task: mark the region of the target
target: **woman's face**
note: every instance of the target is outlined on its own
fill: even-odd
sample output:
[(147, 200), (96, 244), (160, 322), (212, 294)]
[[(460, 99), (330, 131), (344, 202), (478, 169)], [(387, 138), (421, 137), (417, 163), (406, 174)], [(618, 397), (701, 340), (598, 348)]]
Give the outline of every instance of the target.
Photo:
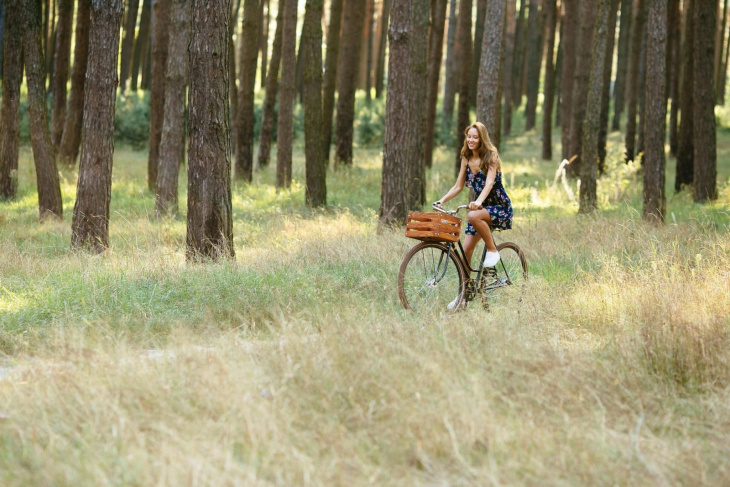
[(479, 133), (475, 127), (471, 127), (467, 133), (467, 138), (466, 136), (467, 144), (468, 148), (473, 152), (479, 148), (481, 143)]

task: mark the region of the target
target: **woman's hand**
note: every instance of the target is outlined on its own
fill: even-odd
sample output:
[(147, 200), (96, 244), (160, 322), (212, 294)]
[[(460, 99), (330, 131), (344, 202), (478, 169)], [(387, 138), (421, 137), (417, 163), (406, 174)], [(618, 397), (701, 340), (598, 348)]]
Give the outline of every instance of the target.
[(483, 209), (483, 206), (475, 201), (468, 203), (467, 209), (471, 211), (474, 211)]

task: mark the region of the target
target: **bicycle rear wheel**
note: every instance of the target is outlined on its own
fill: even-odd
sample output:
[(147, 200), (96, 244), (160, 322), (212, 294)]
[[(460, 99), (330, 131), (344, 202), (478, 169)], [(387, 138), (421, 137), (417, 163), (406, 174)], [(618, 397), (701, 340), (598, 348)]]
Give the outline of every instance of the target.
[(500, 260), (495, 267), (496, 275), (496, 281), (490, 284), (486, 288), (486, 294), (488, 298), (498, 297), (498, 301), (508, 305), (519, 304), (522, 300), (525, 286), (528, 275), (528, 267), (526, 259), (522, 251), (519, 246), (511, 242), (505, 242), (498, 245), (497, 249), (500, 255)]
[(446, 245), (435, 242), (423, 242), (413, 247), (404, 258), (399, 271), (398, 282), (399, 296), (405, 308), (415, 310), (419, 312), (427, 311), (449, 311), (449, 304), (455, 301), (456, 306), (452, 306), (452, 311), (460, 308), (459, 302), (463, 300), (464, 288), (464, 271), (454, 250), (449, 251)]

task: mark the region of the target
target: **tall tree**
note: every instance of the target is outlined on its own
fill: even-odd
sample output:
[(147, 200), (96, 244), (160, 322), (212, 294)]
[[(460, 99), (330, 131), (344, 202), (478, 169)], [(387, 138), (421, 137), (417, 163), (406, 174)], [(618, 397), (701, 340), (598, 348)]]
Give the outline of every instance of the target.
[(322, 26), (321, 21), (323, 9), (323, 0), (307, 0), (302, 30), (303, 65), (304, 101), (304, 113), (306, 181), (305, 201), (308, 206), (315, 207), (324, 206), (326, 202), (326, 160), (324, 156), (324, 148), (322, 126)]
[(261, 0), (259, 12), (259, 50), (261, 54), (261, 72), (260, 87), (265, 89), (265, 84), (268, 61), (268, 49), (270, 4), (268, 0)]
[(459, 54), (456, 45), (457, 17), (456, 13), (457, 9), (457, 4), (456, 0), (450, 0), (449, 9), (448, 23), (446, 47), (445, 72), (443, 103), (443, 114), (446, 119), (451, 121), (453, 117), (457, 80), (457, 70)]
[(357, 76), (361, 47), (363, 24), (365, 17), (365, 0), (348, 0), (344, 6), (344, 14), (341, 43), (340, 63), (338, 71), (338, 92), (336, 122), (336, 138), (335, 167), (339, 164), (352, 165), (352, 159), (355, 98)]
[(150, 38), (151, 10), (151, 0), (143, 0), (142, 9), (140, 16), (140, 25), (137, 37), (135, 41), (130, 76), (130, 90), (137, 91), (140, 68), (142, 61), (148, 50)]
[[(18, 176), (19, 138), (19, 122), (20, 88), (23, 72), (22, 41), (22, 27), (18, 21), (7, 23), (4, 35), (4, 50), (2, 76), (2, 105), (0, 111), (0, 199), (13, 199), (17, 198)], [(6, 18), (20, 18), (21, 0), (5, 0), (6, 12)]]
[(284, 5), (283, 29), (282, 34), (282, 44), (280, 93), (277, 126), (277, 151), (276, 184), (277, 188), (290, 188), (292, 175), (293, 107), (295, 96), (296, 56), (295, 52), (296, 42), (297, 2), (293, 0), (287, 0)]
[(632, 22), (632, 29), (630, 43), (630, 51), (626, 85), (626, 101), (627, 117), (625, 139), (625, 159), (629, 161), (633, 160), (635, 156), (635, 144), (637, 121), (637, 105), (640, 74), (641, 46), (644, 28), (645, 5), (644, 0), (636, 0), (634, 6), (634, 18)]
[(150, 120), (150, 130), (148, 160), (148, 187), (150, 191), (156, 191), (157, 177), (159, 162), (159, 147), (164, 114), (164, 87), (169, 41), (169, 0), (153, 0), (153, 22), (151, 69)]
[(609, 12), (606, 48), (606, 53), (604, 57), (604, 69), (602, 85), (602, 94), (600, 112), (600, 118), (598, 138), (598, 150), (599, 160), (598, 165), (599, 173), (603, 174), (607, 152), (606, 146), (607, 142), (610, 95), (610, 88), (612, 76), (613, 56), (615, 44), (616, 31), (617, 11), (619, 0), (611, 0)]
[(612, 130), (619, 130), (621, 117), (625, 104), (625, 91), (627, 79), (627, 72), (630, 56), (630, 51), (631, 29), (633, 13), (633, 4), (635, 0), (621, 0), (621, 6), (618, 47), (617, 52), (617, 71), (614, 90), (614, 116), (612, 122)]
[(725, 48), (725, 33), (727, 21), (727, 0), (721, 0), (717, 8), (717, 25), (715, 42), (714, 61), (714, 70), (713, 74), (716, 103), (720, 103), (720, 92), (725, 90), (724, 81), (724, 76), (721, 76), (721, 73)]
[(486, 23), (481, 41), (483, 54), (479, 70), (479, 79), (477, 99), (477, 119), (485, 125), (490, 136), (492, 142), (499, 150), (501, 138), (501, 112), (504, 66), (506, 1), (490, 1), (487, 8), (486, 17)]
[(250, 182), (252, 179), (253, 168), (254, 126), (255, 119), (254, 108), (254, 97), (258, 48), (259, 14), (259, 0), (244, 0), (244, 6), (238, 67), (239, 73), (238, 113), (236, 117), (236, 149), (235, 178)]
[(471, 22), (472, 0), (460, 0), (460, 7), (457, 31), (457, 42), (459, 53), (459, 98), (457, 120), (457, 127), (456, 156), (454, 160), (455, 173), (458, 174), (460, 167), (460, 152), (465, 136), (463, 132), (465, 127), (470, 124), (470, 102), (469, 90), (471, 83), (472, 55)]
[(561, 40), (561, 45), (563, 53), (562, 59), (561, 92), (561, 127), (562, 159), (569, 159), (572, 157), (570, 145), (570, 134), (572, 110), (573, 88), (574, 75), (576, 66), (577, 32), (578, 18), (578, 0), (562, 0), (564, 11), (564, 16), (562, 22), (563, 26)]
[(525, 69), (526, 65), (527, 39), (528, 34), (527, 25), (528, 21), (527, 17), (528, 5), (529, 0), (521, 0), (519, 14), (516, 23), (516, 34), (512, 81), (513, 85), (511, 91), (513, 96), (513, 100), (512, 104), (514, 109), (520, 108), (522, 102), (523, 90)]
[(62, 218), (63, 211), (59, 178), (55, 157), (49, 130), (46, 105), (46, 95), (44, 71), (44, 60), (41, 48), (42, 39), (41, 22), (42, 17), (40, 1), (32, 0), (23, 0), (23, 21), (22, 44), (25, 61), (32, 148), (36, 172), (39, 202), (39, 213), (41, 220), (50, 217)]
[(543, 4), (543, 8), (546, 14), (546, 55), (542, 129), (542, 159), (547, 160), (552, 160), (552, 120), (553, 104), (555, 97), (555, 79), (553, 58), (554, 56), (555, 38), (557, 15), (556, 0), (546, 0)]
[(665, 185), (665, 146), (666, 124), (665, 71), (667, 35), (667, 0), (648, 0), (647, 11), (647, 59), (651, 59), (646, 68), (647, 72), (645, 90), (645, 147), (643, 161), (643, 178), (644, 182), (643, 197), (643, 218), (652, 221), (663, 222), (666, 204), (664, 191)]
[(716, 143), (716, 127), (714, 111), (715, 98), (714, 94), (713, 69), (715, 38), (715, 33), (713, 28), (716, 24), (716, 2), (712, 0), (694, 0), (694, 71), (694, 125), (693, 129), (694, 145), (693, 198), (696, 203), (717, 199), (717, 166)]
[(512, 106), (513, 102), (511, 93), (512, 85), (513, 62), (515, 46), (516, 15), (516, 0), (507, 0), (506, 9), (506, 28), (505, 51), (504, 78), (504, 85), (503, 89), (504, 97), (504, 121), (502, 127), (503, 134), (506, 136), (510, 135), (511, 129)]
[(59, 0), (58, 7), (58, 20), (56, 32), (56, 48), (54, 56), (54, 62), (52, 88), (53, 97), (52, 104), (52, 141), (54, 149), (58, 150), (63, 133), (66, 112), (67, 90), (66, 91), (69, 72), (71, 42), (73, 25), (73, 0)]
[(446, 14), (447, 0), (433, 0), (431, 7), (431, 27), (429, 31), (429, 44), (428, 53), (429, 57), (428, 66), (428, 82), (427, 105), (425, 142), (424, 165), (428, 168), (432, 167), (436, 113), (439, 82), (439, 77), (442, 61), (444, 31)]
[(334, 110), (335, 91), (337, 79), (338, 60), (343, 0), (330, 0), (330, 22), (327, 35), (327, 41), (326, 45), (327, 49), (323, 91), (323, 134), (324, 154), (327, 161), (329, 161), (329, 157), (332, 137), (332, 122)]
[(229, 24), (229, 64), (228, 68), (229, 76), (229, 89), (231, 125), (231, 133), (233, 153), (234, 157), (236, 153), (236, 145), (238, 129), (236, 120), (239, 110), (237, 81), (236, 51), (234, 39), (237, 36), (240, 40), (240, 35), (236, 32), (241, 0), (232, 1), (232, 7), (231, 18)]
[(424, 136), (426, 129), (426, 106), (423, 101), (427, 98), (428, 53), (424, 46), (428, 46), (429, 6), (429, 0), (411, 0), (410, 12), (411, 22), (411, 32), (409, 38), (410, 63), (409, 76), (409, 122), (405, 129), (408, 133), (408, 146), (407, 153), (409, 158), (408, 201), (408, 209), (417, 211), (425, 202), (426, 190), (424, 156)]
[(529, 0), (528, 34), (527, 55), (527, 87), (526, 124), (526, 130), (530, 130), (534, 128), (536, 124), (536, 109), (537, 105), (541, 64), (539, 59), (540, 44), (538, 41), (539, 30), (538, 25), (538, 0)]
[(172, 0), (170, 7), (170, 33), (166, 73), (164, 119), (160, 145), (159, 166), (156, 195), (156, 211), (158, 215), (177, 214), (178, 208), (178, 184), (179, 168), (185, 153), (185, 109), (188, 61), (188, 45), (190, 38), (190, 0)]
[[(381, 0), (381, 10), (379, 24), (379, 39), (378, 52), (375, 75), (375, 82), (376, 98), (381, 98), (383, 90), (383, 84), (385, 69), (385, 52), (387, 37), (391, 0)], [(328, 41), (327, 45), (329, 49), (330, 45)], [(335, 0), (330, 0), (334, 3)], [(329, 38), (329, 31), (328, 33), (328, 40)], [(342, 8), (340, 4), (340, 10)], [(329, 150), (328, 148), (327, 155)]]
[(261, 126), (259, 136), (259, 142), (258, 161), (259, 167), (265, 167), (269, 164), (271, 144), (272, 143), (274, 122), (274, 111), (277, 95), (279, 82), (278, 79), (281, 62), (281, 53), (283, 29), (283, 18), (286, 0), (279, 0), (275, 33), (269, 67), (267, 74), (264, 102), (262, 112)]
[(368, 104), (371, 102), (372, 74), (373, 39), (374, 29), (375, 5), (375, 0), (367, 0), (367, 13), (366, 32), (365, 30), (366, 37), (364, 57), (365, 58), (364, 81), (364, 88), (366, 96), (366, 100)]
[(695, 66), (694, 39), (695, 33), (694, 24), (693, 5), (696, 0), (685, 0), (683, 4), (684, 14), (683, 39), (681, 49), (681, 62), (680, 112), (680, 118), (677, 145), (676, 164), (675, 191), (679, 192), (684, 185), (691, 185), (693, 181), (694, 169), (694, 139), (693, 135), (694, 119), (694, 88)]
[(681, 13), (679, 0), (670, 0), (668, 7), (670, 13), (668, 22), (667, 43), (667, 50), (670, 54), (669, 61), (666, 66), (672, 66), (671, 71), (671, 76), (669, 80), (669, 93), (672, 101), (671, 106), (669, 122), (669, 138), (670, 154), (676, 157), (677, 153), (678, 135), (679, 90), (681, 66), (679, 55), (681, 32)]
[(139, 0), (127, 0), (126, 17), (126, 21), (124, 24), (124, 35), (122, 41), (121, 52), (119, 89), (121, 93), (125, 92), (127, 80), (129, 77), (131, 65), (131, 60), (133, 56), (133, 47), (138, 15)]
[(479, 74), (479, 68), (482, 55), (482, 40), (484, 32), (485, 19), (487, 6), (487, 0), (476, 0), (476, 15), (474, 31), (473, 58), (472, 65), (474, 68), (472, 71), (472, 82), (470, 88), (471, 104), (475, 106), (477, 98), (477, 89)]
[[(189, 261), (235, 257), (232, 228), (231, 173), (231, 148), (229, 135), (228, 92), (228, 35), (231, 10), (230, 0), (192, 0), (191, 40), (189, 46), (188, 102), (189, 106), (188, 142), (188, 199), (186, 255)], [(220, 53), (216, 56), (210, 56), (211, 52)]]
[(91, 0), (89, 51), (89, 61), (85, 93), (86, 105), (83, 118), (83, 131), (76, 201), (73, 214), (71, 247), (84, 248), (97, 253), (103, 252), (109, 245), (109, 225), (114, 138), (114, 113), (116, 97), (119, 36), (123, 10), (123, 0)]
[[(586, 101), (585, 116), (583, 120), (580, 173), (581, 181), (579, 199), (579, 213), (590, 213), (597, 208), (596, 186), (598, 153), (598, 132), (600, 121), (600, 111), (603, 92), (602, 85), (604, 80), (606, 48), (608, 34), (609, 13), (614, 0), (598, 0), (597, 11), (591, 17), (595, 18), (592, 39), (592, 54), (587, 57), (590, 61), (588, 87)], [(582, 36), (581, 42), (585, 41), (586, 37)], [(585, 60), (579, 59), (579, 64)]]

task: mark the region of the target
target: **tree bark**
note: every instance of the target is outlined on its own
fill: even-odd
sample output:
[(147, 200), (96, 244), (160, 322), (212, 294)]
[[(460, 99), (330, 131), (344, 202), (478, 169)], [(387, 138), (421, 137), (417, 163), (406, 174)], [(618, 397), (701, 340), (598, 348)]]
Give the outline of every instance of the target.
[(372, 51), (374, 27), (374, 22), (375, 4), (374, 0), (367, 0), (367, 11), (365, 31), (364, 60), (364, 71), (363, 75), (364, 81), (363, 88), (365, 91), (366, 101), (369, 105), (372, 100), (371, 92), (372, 84)]
[(52, 86), (52, 114), (51, 118), (52, 124), (52, 141), (55, 151), (59, 148), (63, 132), (66, 113), (67, 91), (67, 84), (69, 73), (70, 53), (73, 24), (73, 0), (59, 0), (59, 14), (56, 32), (56, 48), (54, 56), (54, 72)]
[(561, 45), (563, 50), (561, 84), (561, 127), (562, 159), (570, 159), (572, 156), (570, 148), (570, 134), (572, 110), (573, 88), (573, 84), (576, 67), (576, 60), (578, 13), (578, 0), (562, 0), (565, 11), (563, 19), (563, 37), (561, 37)]
[(297, 2), (292, 0), (286, 0), (284, 7), (282, 46), (280, 93), (277, 126), (277, 155), (276, 188), (287, 188), (291, 187), (292, 171), (293, 114), (293, 108), (296, 92), (295, 80), (296, 72), (296, 56), (295, 52), (296, 42)]
[(676, 157), (677, 153), (678, 135), (679, 89), (681, 63), (679, 56), (681, 32), (681, 13), (679, 0), (670, 0), (668, 7), (672, 13), (669, 17), (672, 21), (668, 24), (667, 43), (667, 50), (670, 55), (667, 67), (671, 66), (671, 75), (669, 79), (669, 93), (672, 101), (671, 103), (669, 127), (669, 138), (670, 154)]
[(324, 156), (324, 148), (322, 124), (322, 24), (323, 0), (307, 0), (303, 26), (302, 30), (303, 66), (305, 153), (306, 176), (305, 203), (312, 208), (326, 205), (326, 160)]
[(268, 37), (269, 17), (270, 7), (269, 0), (261, 0), (260, 6), (258, 38), (259, 46), (258, 48), (261, 55), (260, 88), (265, 88), (265, 84), (268, 61)]
[(130, 91), (137, 91), (140, 68), (142, 62), (142, 58), (148, 50), (149, 46), (150, 36), (151, 10), (151, 0), (143, 0), (142, 9), (140, 16), (140, 25), (137, 37), (135, 41), (130, 75)]
[(148, 187), (150, 191), (156, 191), (159, 160), (159, 149), (164, 113), (164, 93), (165, 71), (167, 60), (169, 40), (169, 0), (153, 0), (153, 24), (151, 68), (150, 119), (150, 132), (148, 162)]
[(341, 163), (345, 165), (352, 165), (352, 160), (355, 96), (363, 26), (365, 15), (365, 0), (348, 0), (344, 6), (344, 14), (341, 44), (340, 63), (338, 71), (338, 97), (337, 101), (335, 167)]
[(516, 33), (514, 55), (511, 94), (512, 92), (512, 106), (515, 110), (521, 106), (522, 100), (522, 91), (527, 39), (527, 24), (528, 20), (526, 18), (528, 7), (527, 7), (529, 0), (521, 0), (519, 13), (516, 23)]
[(258, 48), (259, 12), (259, 0), (244, 0), (244, 6), (238, 67), (239, 71), (238, 110), (236, 117), (236, 160), (234, 173), (237, 180), (252, 181), (253, 167), (254, 137), (254, 125), (255, 121), (254, 108), (254, 97)]
[(617, 59), (617, 71), (614, 90), (614, 115), (612, 123), (612, 129), (616, 131), (620, 129), (620, 121), (625, 104), (626, 92), (627, 74), (630, 56), (630, 46), (633, 17), (633, 4), (635, 0), (621, 0), (621, 10)]
[[(17, 196), (18, 180), (20, 87), (22, 82), (23, 70), (22, 41), (21, 37), (23, 29), (19, 22), (7, 22), (4, 37), (4, 49), (2, 77), (2, 103), (0, 114), (0, 199), (7, 200), (14, 200)], [(5, 0), (6, 12), (6, 18), (19, 18), (21, 14), (21, 0)]]
[(511, 121), (513, 100), (512, 99), (512, 77), (515, 48), (516, 12), (516, 0), (507, 0), (506, 9), (506, 28), (505, 51), (504, 78), (504, 84), (503, 88), (504, 98), (504, 119), (502, 127), (502, 131), (505, 136), (510, 135), (511, 129)]
[(109, 226), (114, 139), (114, 113), (116, 97), (119, 39), (123, 10), (123, 0), (91, 0), (89, 55), (83, 122), (83, 131), (76, 201), (73, 214), (71, 248), (84, 248), (96, 253), (103, 252), (109, 245)]
[(487, 8), (486, 17), (486, 22), (482, 41), (482, 61), (479, 67), (479, 81), (477, 99), (477, 119), (485, 125), (494, 146), (499, 150), (501, 139), (501, 126), (502, 92), (504, 80), (505, 23), (506, 13), (506, 1), (490, 1)]
[(599, 155), (598, 168), (599, 174), (604, 174), (605, 162), (607, 151), (606, 146), (607, 142), (611, 79), (612, 79), (613, 54), (615, 45), (618, 0), (611, 0), (610, 3), (606, 48), (606, 53), (604, 59), (604, 75), (602, 83), (602, 95), (600, 111), (600, 123), (598, 137), (598, 157)]
[(645, 91), (647, 62), (646, 51), (647, 38), (646, 25), (646, 19), (642, 39), (641, 54), (639, 68), (639, 79), (637, 89), (637, 113), (638, 117), (636, 145), (634, 150), (634, 154), (637, 155), (644, 152), (644, 137), (645, 133), (644, 129), (645, 105)]
[(693, 135), (694, 119), (694, 88), (695, 66), (694, 39), (695, 31), (694, 26), (693, 3), (697, 0), (684, 0), (684, 33), (681, 48), (681, 71), (680, 116), (676, 162), (675, 192), (680, 192), (683, 185), (692, 185), (694, 172), (694, 139)]
[(634, 17), (632, 23), (632, 28), (630, 44), (630, 54), (627, 74), (626, 101), (627, 117), (625, 139), (625, 160), (630, 161), (634, 159), (635, 155), (635, 144), (637, 121), (637, 104), (640, 73), (641, 47), (644, 28), (644, 14), (645, 16), (644, 0), (636, 0), (634, 7)]
[[(592, 54), (579, 60), (579, 65), (586, 59), (590, 60), (588, 85), (585, 112), (582, 131), (582, 145), (580, 171), (581, 183), (579, 197), (579, 213), (590, 213), (597, 208), (596, 186), (598, 153), (598, 131), (600, 123), (600, 112), (603, 93), (603, 84), (605, 68), (605, 57), (607, 52), (609, 13), (614, 0), (598, 0), (597, 12), (592, 15), (586, 12), (582, 17), (584, 21), (588, 18), (595, 18), (592, 39)], [(582, 37), (581, 42), (586, 42), (585, 33)], [(579, 102), (575, 98), (573, 102)]]
[(445, 65), (445, 74), (443, 102), (443, 116), (450, 122), (453, 118), (453, 114), (455, 101), (457, 69), (459, 56), (457, 52), (456, 45), (457, 17), (456, 12), (457, 8), (457, 4), (456, 0), (450, 0), (447, 36), (447, 47)]
[(409, 99), (409, 123), (405, 128), (408, 132), (409, 141), (407, 153), (409, 157), (408, 206), (409, 210), (418, 210), (425, 202), (426, 190), (424, 156), (424, 136), (426, 129), (426, 105), (424, 101), (427, 97), (428, 61), (428, 53), (424, 46), (428, 46), (429, 8), (430, 0), (411, 0), (411, 35), (409, 41), (410, 58), (409, 87), (408, 95)]
[(189, 48), (189, 66), (188, 183), (187, 243), (186, 255), (189, 262), (207, 259), (234, 258), (235, 252), (233, 242), (231, 188), (231, 149), (229, 133), (228, 92), (228, 35), (231, 9), (230, 0), (192, 0), (192, 30)]
[(463, 132), (465, 127), (469, 125), (470, 119), (469, 91), (471, 79), (472, 46), (471, 33), (471, 22), (472, 0), (460, 0), (459, 22), (457, 28), (457, 42), (459, 53), (459, 98), (457, 120), (457, 128), (456, 155), (454, 162), (455, 174), (458, 174), (460, 167), (460, 151), (463, 145), (465, 136)]
[(533, 129), (536, 124), (536, 112), (541, 66), (539, 55), (540, 46), (538, 40), (539, 29), (538, 26), (538, 0), (530, 0), (529, 8), (528, 29), (529, 35), (527, 49), (527, 87), (526, 124), (525, 129), (528, 131)]
[(646, 65), (645, 106), (645, 147), (643, 161), (643, 218), (648, 221), (663, 222), (666, 209), (665, 194), (665, 146), (666, 124), (665, 70), (667, 37), (667, 0), (648, 0), (647, 13), (647, 59), (653, 60)]
[(325, 161), (329, 161), (332, 135), (332, 122), (334, 111), (335, 87), (336, 89), (339, 48), (342, 14), (343, 0), (330, 0), (330, 22), (326, 42), (327, 53), (324, 79), (323, 84), (323, 140)]
[(238, 131), (236, 119), (239, 112), (239, 94), (237, 86), (236, 45), (234, 41), (234, 35), (240, 41), (241, 35), (237, 33), (238, 13), (240, 9), (241, 0), (235, 0), (235, 6), (232, 1), (232, 7), (231, 18), (229, 24), (229, 67), (228, 71), (229, 75), (229, 98), (230, 108), (229, 113), (231, 117), (230, 121), (233, 155), (235, 158), (237, 146), (236, 145)]
[(269, 165), (270, 153), (273, 133), (274, 121), (274, 111), (278, 88), (279, 83), (278, 79), (281, 62), (281, 53), (283, 29), (283, 18), (286, 0), (279, 0), (275, 34), (272, 48), (272, 52), (266, 82), (266, 86), (259, 138), (259, 142), (258, 161), (259, 167), (265, 167)]
[(435, 0), (432, 4), (432, 15), (431, 28), (429, 32), (429, 44), (428, 53), (429, 57), (428, 66), (428, 83), (427, 106), (424, 161), (425, 168), (432, 168), (437, 101), (439, 84), (439, 77), (442, 60), (445, 20), (446, 14), (447, 0)]
[[(722, 83), (725, 79), (721, 75), (721, 71), (723, 59), (725, 40), (725, 35), (727, 16), (727, 0), (720, 0), (720, 3), (717, 8), (717, 24), (714, 57), (714, 69), (713, 74), (716, 103), (719, 104), (721, 97), (721, 92), (724, 91), (725, 87)], [(720, 4), (723, 6), (721, 10)]]
[[(379, 24), (379, 42), (377, 63), (375, 75), (375, 82), (376, 98), (381, 98), (383, 90), (383, 82), (385, 74), (385, 58), (387, 37), (391, 0), (382, 0), (382, 7)], [(329, 159), (329, 147), (326, 152)], [(341, 4), (341, 0), (337, 1)], [(340, 12), (342, 8), (340, 4)], [(329, 48), (329, 41), (327, 44)], [(334, 2), (336, 0), (330, 0)]]
[(31, 141), (36, 172), (39, 203), (39, 215), (41, 220), (52, 217), (61, 219), (63, 211), (59, 178), (57, 167), (49, 129), (46, 105), (46, 95), (44, 71), (44, 59), (41, 50), (42, 37), (41, 32), (41, 22), (42, 16), (39, 2), (32, 0), (23, 0), (23, 30), (22, 34), (28, 92), (28, 101), (31, 135)]
[(137, 21), (139, 0), (127, 0), (126, 17), (126, 21), (124, 27), (124, 36), (122, 40), (121, 52), (120, 73), (119, 89), (121, 93), (124, 93), (129, 76), (133, 51), (133, 46)]
[(471, 105), (476, 107), (477, 99), (477, 89), (479, 74), (479, 68), (482, 55), (482, 40), (484, 36), (484, 29), (487, 6), (487, 0), (476, 0), (476, 17), (474, 31), (473, 56), (472, 66), (475, 68), (472, 71), (472, 80), (470, 90)]
[(543, 160), (552, 160), (552, 120), (553, 104), (555, 97), (555, 78), (553, 58), (554, 54), (555, 36), (557, 16), (556, 0), (545, 0), (543, 4), (546, 14), (546, 26), (547, 30), (546, 41), (546, 53), (545, 74), (542, 131), (542, 156)]
[(694, 202), (702, 202), (717, 199), (717, 167), (716, 144), (716, 127), (714, 111), (715, 98), (714, 93), (713, 70), (715, 33), (713, 28), (716, 24), (716, 2), (712, 0), (694, 0), (694, 69), (695, 73), (693, 86), (694, 96), (694, 125), (693, 129), (694, 147), (693, 196)]
[(190, 40), (190, 0), (172, 0), (170, 7), (170, 33), (166, 73), (164, 119), (160, 145), (159, 167), (156, 196), (156, 211), (158, 215), (176, 215), (178, 211), (178, 184), (179, 168), (185, 154), (185, 109), (188, 63), (188, 44)]

